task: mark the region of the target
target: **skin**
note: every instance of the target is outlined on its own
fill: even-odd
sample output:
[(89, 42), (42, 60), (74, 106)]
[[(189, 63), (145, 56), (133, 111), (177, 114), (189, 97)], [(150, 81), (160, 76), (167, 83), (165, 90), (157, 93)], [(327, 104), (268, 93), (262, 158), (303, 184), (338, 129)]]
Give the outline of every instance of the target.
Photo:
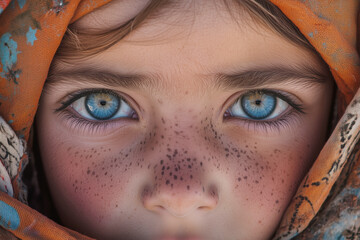
[[(269, 239), (275, 231), (288, 204), (302, 179), (315, 159), (325, 141), (332, 96), (332, 80), (308, 87), (300, 84), (269, 84), (261, 87), (282, 91), (296, 98), (306, 113), (290, 115), (286, 123), (275, 126), (260, 125), (235, 117), (225, 120), (224, 113), (246, 89), (218, 89), (209, 84), (215, 73), (228, 73), (240, 69), (249, 69), (254, 67), (310, 65), (326, 73), (326, 69), (315, 54), (296, 45), (274, 32), (252, 21), (244, 11), (234, 20), (224, 6), (215, 6), (215, 1), (202, 1), (198, 5), (177, 7), (170, 16), (165, 14), (152, 19), (110, 49), (88, 59), (63, 64), (58, 58), (56, 71), (69, 70), (88, 66), (125, 73), (156, 74), (156, 86), (136, 89), (89, 83), (61, 83), (48, 86), (41, 99), (36, 120), (42, 161), (53, 198), (63, 224), (78, 231), (102, 239)], [(137, 113), (138, 119), (118, 119), (110, 121), (108, 125), (93, 130), (73, 123), (52, 110), (61, 107), (60, 101), (71, 92), (88, 88), (102, 88), (111, 89), (124, 96)], [(131, 1), (116, 1), (113, 5), (105, 7), (76, 23), (79, 28), (86, 28), (104, 22), (109, 25), (126, 20), (128, 13), (122, 13), (122, 4), (132, 4)], [(134, 8), (140, 10), (143, 5), (134, 0)]]

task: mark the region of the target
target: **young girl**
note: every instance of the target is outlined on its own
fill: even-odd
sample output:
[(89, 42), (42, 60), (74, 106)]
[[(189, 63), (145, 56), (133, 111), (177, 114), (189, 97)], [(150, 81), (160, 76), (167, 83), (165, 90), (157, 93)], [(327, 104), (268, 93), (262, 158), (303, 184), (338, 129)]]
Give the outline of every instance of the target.
[[(262, 0), (192, 1), (23, 1), (18, 0), (2, 6), (0, 39), (1, 73), (1, 115), (5, 117), (1, 127), (1, 184), (0, 206), (1, 226), (8, 231), (1, 234), (22, 239), (89, 239), (85, 235), (99, 239), (259, 239), (321, 238), (325, 239), (355, 237), (360, 234), (359, 209), (359, 127), (358, 119), (360, 99), (355, 95), (360, 79), (356, 46), (356, 24), (359, 5), (356, 1), (336, 1), (330, 5), (322, 1), (266, 1)], [(25, 181), (29, 191), (29, 207), (25, 205), (27, 196)], [(37, 211), (41, 212), (57, 222), (53, 222)], [(52, 203), (57, 212), (51, 214)]]

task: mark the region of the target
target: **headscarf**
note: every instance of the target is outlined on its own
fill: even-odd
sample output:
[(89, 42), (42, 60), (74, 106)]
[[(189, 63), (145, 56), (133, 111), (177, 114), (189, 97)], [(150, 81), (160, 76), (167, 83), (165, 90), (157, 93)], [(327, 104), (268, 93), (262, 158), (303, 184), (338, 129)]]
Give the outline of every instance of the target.
[[(338, 117), (341, 118), (318, 157), (300, 185), (283, 217), (274, 239), (357, 239), (360, 235), (360, 107), (360, 63), (359, 58), (360, 20), (359, 16), (360, 4), (359, 0), (269, 0), (274, 4), (296, 25), (328, 65), (338, 87), (336, 106)], [(31, 151), (31, 131), (40, 96), (52, 60), (66, 30), (68, 25), (90, 12), (106, 4), (112, 0), (0, 0), (0, 114), (2, 118), (0, 122), (0, 191), (0, 226), (19, 239), (91, 239), (56, 223), (26, 205), (26, 189), (21, 179), (23, 171), (28, 161), (28, 156)]]

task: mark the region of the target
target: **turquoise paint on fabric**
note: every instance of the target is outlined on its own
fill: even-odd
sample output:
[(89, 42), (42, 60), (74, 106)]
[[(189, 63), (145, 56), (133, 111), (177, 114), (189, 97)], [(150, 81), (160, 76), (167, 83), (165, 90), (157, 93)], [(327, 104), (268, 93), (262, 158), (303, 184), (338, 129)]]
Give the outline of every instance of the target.
[(327, 45), (325, 41), (324, 43), (322, 43), (323, 48), (326, 49), (327, 47)]
[(20, 53), (17, 49), (18, 45), (15, 41), (11, 39), (11, 35), (10, 33), (6, 33), (1, 36), (0, 41), (0, 57), (3, 70), (3, 72), (8, 73), (14, 64), (16, 64), (17, 60), (17, 54)]
[(8, 229), (15, 230), (19, 227), (20, 223), (20, 218), (18, 212), (14, 208), (2, 201), (0, 201), (0, 225), (5, 228)]
[(17, 0), (17, 1), (19, 5), (20, 9), (22, 9), (26, 3), (26, 0)]
[(30, 28), (32, 27), (30, 25), (28, 32), (26, 33), (27, 43), (29, 43), (33, 46), (35, 40), (37, 40), (36, 35), (35, 35), (37, 31), (36, 27), (35, 29)]

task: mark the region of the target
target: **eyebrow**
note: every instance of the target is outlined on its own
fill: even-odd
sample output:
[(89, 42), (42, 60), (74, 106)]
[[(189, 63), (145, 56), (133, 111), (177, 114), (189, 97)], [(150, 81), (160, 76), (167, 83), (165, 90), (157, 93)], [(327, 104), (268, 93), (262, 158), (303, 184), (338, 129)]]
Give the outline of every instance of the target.
[[(225, 90), (253, 88), (260, 88), (267, 85), (284, 84), (293, 84), (307, 88), (312, 87), (316, 85), (323, 84), (331, 78), (329, 73), (325, 74), (315, 68), (307, 66), (288, 67), (279, 67), (271, 67), (250, 69), (232, 73), (219, 73), (211, 75), (205, 75), (205, 79), (212, 78), (213, 87)], [(85, 68), (79, 69), (58, 72), (49, 74), (45, 85), (54, 86), (60, 84), (72, 84), (76, 83), (81, 84), (97, 84), (106, 85), (110, 87), (120, 87), (132, 89), (145, 88), (157, 88), (164, 87), (164, 84), (160, 82), (162, 76), (155, 74), (142, 75), (138, 74), (121, 74), (116, 72), (99, 70), (92, 68)]]
[(265, 85), (274, 85), (283, 84), (289, 85), (294, 84), (298, 86), (306, 87), (312, 87), (316, 85), (323, 84), (329, 80), (331, 75), (327, 72), (325, 74), (318, 70), (314, 68), (309, 66), (303, 65), (304, 66), (288, 67), (271, 67), (256, 69), (252, 69), (235, 73), (229, 74), (217, 74), (215, 82), (218, 88), (228, 89), (239, 88), (259, 88)]

